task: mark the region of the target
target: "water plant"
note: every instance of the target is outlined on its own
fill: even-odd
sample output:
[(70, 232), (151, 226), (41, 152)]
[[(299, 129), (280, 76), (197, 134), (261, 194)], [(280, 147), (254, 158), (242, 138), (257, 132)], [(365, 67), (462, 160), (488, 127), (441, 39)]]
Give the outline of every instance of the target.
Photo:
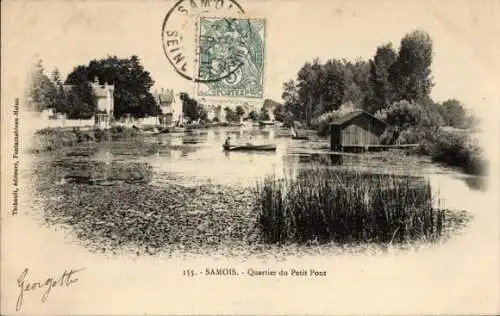
[(444, 211), (435, 209), (430, 184), (422, 178), (407, 176), (400, 176), (384, 174), (372, 174), (353, 171), (315, 167), (299, 173), (296, 177), (287, 176), (283, 179), (271, 176), (258, 183), (255, 191), (259, 216), (259, 224), (266, 243), (283, 243), (292, 242), (303, 243), (311, 241), (324, 242), (353, 243), (359, 242), (392, 243), (408, 242), (417, 239), (436, 240), (443, 232)]

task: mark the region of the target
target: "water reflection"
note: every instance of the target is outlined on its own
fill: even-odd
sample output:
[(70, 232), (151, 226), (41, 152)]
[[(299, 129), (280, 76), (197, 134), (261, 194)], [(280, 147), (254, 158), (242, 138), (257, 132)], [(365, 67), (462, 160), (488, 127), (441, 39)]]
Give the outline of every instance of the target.
[[(416, 174), (425, 175), (443, 172), (447, 175), (449, 171), (432, 164), (420, 157), (409, 157), (395, 153), (383, 153), (360, 155), (333, 155), (321, 153), (317, 148), (328, 148), (328, 140), (314, 141), (293, 140), (288, 137), (283, 137), (281, 130), (268, 127), (262, 128), (248, 128), (228, 127), (230, 128), (210, 129), (184, 133), (164, 134), (136, 139), (99, 143), (83, 144), (65, 151), (64, 155), (59, 155), (56, 161), (63, 162), (63, 174), (78, 173), (81, 168), (91, 169), (95, 168), (94, 174), (86, 175), (91, 178), (114, 178), (103, 174), (114, 174), (123, 170), (123, 165), (132, 165), (140, 163), (152, 167), (152, 183), (160, 183), (174, 174), (192, 182), (207, 181), (232, 185), (254, 185), (256, 180), (271, 174), (282, 175), (288, 172), (310, 168), (312, 164), (319, 164), (328, 168), (354, 168), (361, 171), (369, 171), (381, 173)], [(251, 135), (255, 143), (275, 143), (277, 148), (276, 152), (227, 152), (222, 150), (222, 142), (230, 135), (234, 142), (246, 142)], [(484, 191), (486, 188), (484, 179), (473, 177), (463, 177), (462, 181), (471, 189)], [(81, 166), (87, 164), (86, 168)]]
[(462, 178), (466, 184), (469, 188), (469, 189), (474, 190), (485, 192), (487, 191), (487, 178), (478, 176), (466, 176)]

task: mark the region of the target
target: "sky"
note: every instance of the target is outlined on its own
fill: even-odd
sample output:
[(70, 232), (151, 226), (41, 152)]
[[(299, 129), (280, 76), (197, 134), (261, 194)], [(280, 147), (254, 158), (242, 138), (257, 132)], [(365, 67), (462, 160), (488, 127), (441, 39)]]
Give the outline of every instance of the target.
[[(416, 28), (426, 30), (434, 41), (434, 57), (432, 69), (435, 85), (431, 96), (439, 102), (453, 97), (460, 100), (470, 109), (486, 109), (498, 103), (498, 82), (500, 48), (498, 38), (499, 28), (494, 18), (499, 12), (500, 2), (495, 0), (469, 1), (456, 0), (428, 1), (381, 1), (273, 0), (269, 1), (241, 0), (240, 4), (248, 16), (266, 18), (264, 97), (280, 101), (283, 82), (295, 78), (298, 70), (306, 62), (318, 57), (323, 61), (329, 58), (367, 59), (373, 56), (378, 45), (390, 42), (397, 48), (402, 37)], [(56, 66), (65, 77), (75, 65), (86, 64), (92, 59), (115, 55), (119, 57), (139, 56), (146, 70), (150, 72), (156, 83), (153, 89), (171, 88), (177, 91), (194, 91), (193, 84), (176, 74), (164, 55), (161, 39), (161, 27), (166, 14), (173, 5), (174, 1), (46, 1), (16, 1), (2, 2), (2, 72), (3, 76), (2, 85), (10, 85), (8, 93), (14, 93), (25, 84), (25, 75), (36, 57), (41, 58), (48, 73)]]

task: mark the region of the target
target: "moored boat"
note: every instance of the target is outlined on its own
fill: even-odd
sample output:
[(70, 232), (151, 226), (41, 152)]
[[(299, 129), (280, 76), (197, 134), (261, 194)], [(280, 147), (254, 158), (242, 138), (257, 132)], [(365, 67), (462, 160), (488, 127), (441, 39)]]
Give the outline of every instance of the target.
[(234, 145), (229, 145), (223, 144), (223, 149), (227, 151), (276, 151), (276, 145), (272, 144), (266, 144), (256, 145), (252, 144)]
[(295, 135), (297, 136), (292, 136), (292, 139), (297, 140), (309, 140), (309, 137), (307, 136), (303, 136)]
[(169, 132), (172, 133), (181, 133), (186, 131), (186, 128), (185, 127), (173, 126), (174, 127), (169, 127)]
[(273, 121), (259, 121), (259, 125), (262, 126), (273, 126), (277, 124)]

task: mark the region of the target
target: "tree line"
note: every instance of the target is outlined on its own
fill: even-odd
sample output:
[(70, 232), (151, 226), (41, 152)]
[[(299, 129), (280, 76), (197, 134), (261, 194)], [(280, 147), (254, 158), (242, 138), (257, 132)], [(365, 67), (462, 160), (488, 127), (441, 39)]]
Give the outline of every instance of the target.
[[(114, 86), (114, 115), (117, 119), (127, 113), (134, 117), (157, 116), (161, 111), (153, 96), (149, 91), (154, 83), (149, 72), (144, 69), (136, 55), (121, 59), (113, 55), (103, 59), (94, 59), (86, 65), (77, 65), (63, 82), (59, 71), (56, 67), (50, 74), (46, 76), (42, 60), (36, 62), (31, 71), (30, 85), (27, 90), (27, 104), (30, 109), (36, 111), (42, 111), (46, 109), (53, 109), (57, 113), (65, 114), (69, 119), (89, 119), (98, 112), (97, 105), (97, 100), (91, 84), (97, 77), (100, 85), (106, 83)], [(204, 107), (188, 94), (183, 92), (180, 96), (183, 114), (188, 121), (207, 120), (208, 113)], [(239, 106), (234, 109), (225, 106), (224, 110), (228, 121), (239, 121), (245, 113), (243, 107)], [(248, 114), (252, 120), (269, 119), (269, 114), (265, 109), (258, 113), (254, 111)]]
[[(330, 59), (323, 63), (317, 58), (310, 62), (306, 62), (299, 70), (295, 79), (284, 82), (282, 97), (284, 104), (278, 116), (291, 118), (309, 125), (321, 117), (335, 117), (327, 114), (337, 111), (350, 104), (355, 108), (362, 109), (383, 118), (404, 117), (406, 112), (426, 116), (420, 122), (441, 126), (446, 125), (465, 128), (470, 126), (474, 120), (466, 115), (463, 105), (457, 100), (451, 99), (441, 103), (433, 101), (430, 95), (434, 83), (431, 71), (433, 56), (433, 43), (431, 37), (425, 31), (415, 30), (402, 37), (398, 51), (389, 43), (378, 46), (373, 57), (368, 60), (358, 59), (354, 61)], [(398, 124), (404, 125), (411, 122), (394, 120)], [(414, 119), (409, 115), (408, 120)]]
[(50, 78), (44, 72), (42, 60), (37, 61), (31, 72), (30, 84), (27, 91), (27, 105), (31, 110), (40, 111), (53, 108), (56, 112), (66, 114), (68, 118), (83, 119), (92, 117), (97, 111), (97, 100), (90, 83), (94, 81), (94, 78), (98, 78), (100, 84), (106, 83), (114, 86), (114, 117), (118, 118), (125, 114), (129, 114), (135, 117), (144, 117), (150, 115), (156, 115), (161, 111), (149, 89), (155, 84), (149, 72), (145, 70), (137, 56), (133, 55), (129, 58), (119, 58), (112, 56), (102, 59), (90, 61), (88, 65), (79, 65), (73, 69), (64, 82), (57, 68), (52, 71)]

